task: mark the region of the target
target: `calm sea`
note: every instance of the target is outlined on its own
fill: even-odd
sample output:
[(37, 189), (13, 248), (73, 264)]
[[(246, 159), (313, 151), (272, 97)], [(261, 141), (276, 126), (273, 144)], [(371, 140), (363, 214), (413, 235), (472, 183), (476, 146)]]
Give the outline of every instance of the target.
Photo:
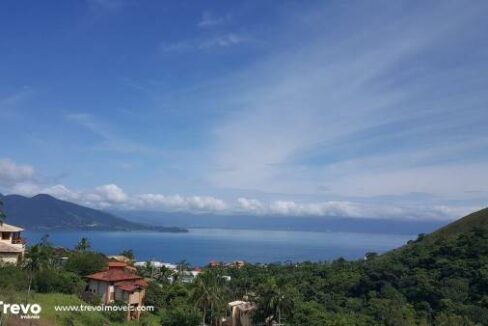
[[(417, 236), (411, 235), (351, 233), (333, 232), (270, 231), (252, 230), (201, 229), (190, 229), (189, 233), (128, 232), (74, 231), (49, 233), (51, 242), (55, 245), (71, 248), (83, 237), (88, 238), (91, 244), (91, 248), (109, 255), (119, 253), (123, 250), (132, 249), (136, 256), (137, 260), (146, 260), (153, 259), (173, 263), (180, 261), (184, 259), (196, 266), (203, 266), (211, 260), (226, 261), (243, 260), (255, 263), (259, 262), (263, 263), (292, 261), (294, 262), (327, 260), (343, 257), (347, 259), (355, 259), (362, 258), (366, 252), (374, 251), (380, 253), (400, 246)], [(37, 242), (46, 233), (34, 232), (24, 232), (29, 244)]]

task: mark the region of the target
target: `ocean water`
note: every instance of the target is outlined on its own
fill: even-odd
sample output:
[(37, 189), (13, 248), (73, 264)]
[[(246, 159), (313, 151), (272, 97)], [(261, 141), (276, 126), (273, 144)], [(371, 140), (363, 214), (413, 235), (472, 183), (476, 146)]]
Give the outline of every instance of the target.
[[(130, 232), (79, 231), (49, 232), (49, 239), (56, 246), (73, 248), (82, 237), (89, 238), (91, 249), (102, 252), (108, 255), (117, 254), (124, 250), (132, 249), (138, 261), (155, 260), (161, 260), (166, 262), (175, 263), (184, 259), (195, 266), (202, 266), (213, 260), (228, 262), (236, 260), (242, 260), (254, 263), (317, 261), (329, 260), (341, 257), (348, 259), (358, 259), (363, 257), (366, 252), (376, 252), (380, 253), (398, 247), (415, 238), (415, 235), (379, 234), (336, 232), (318, 232), (220, 229), (190, 229), (190, 233)], [(23, 232), (29, 244), (37, 243), (46, 232)]]

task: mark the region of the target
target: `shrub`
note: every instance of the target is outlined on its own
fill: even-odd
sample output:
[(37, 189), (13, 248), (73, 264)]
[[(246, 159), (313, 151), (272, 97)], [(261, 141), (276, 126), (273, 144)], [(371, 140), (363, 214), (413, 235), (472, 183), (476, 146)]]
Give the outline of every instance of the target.
[(27, 274), (17, 266), (9, 265), (0, 265), (0, 289), (5, 289), (3, 290), (9, 289), (18, 291), (26, 289), (28, 283), (27, 278)]
[(201, 315), (194, 310), (189, 307), (184, 306), (180, 306), (173, 309), (165, 311), (162, 315), (161, 321), (161, 325), (166, 326), (192, 326), (199, 325), (201, 321)]
[(33, 288), (39, 292), (44, 293), (54, 292), (58, 292), (68, 294), (81, 294), (85, 286), (85, 283), (78, 275), (71, 272), (56, 271), (50, 270), (46, 270), (39, 272), (35, 275), (33, 283)]
[(81, 276), (85, 276), (102, 270), (105, 268), (107, 260), (105, 256), (99, 253), (91, 252), (75, 252), (69, 257), (65, 266), (66, 270), (77, 274)]

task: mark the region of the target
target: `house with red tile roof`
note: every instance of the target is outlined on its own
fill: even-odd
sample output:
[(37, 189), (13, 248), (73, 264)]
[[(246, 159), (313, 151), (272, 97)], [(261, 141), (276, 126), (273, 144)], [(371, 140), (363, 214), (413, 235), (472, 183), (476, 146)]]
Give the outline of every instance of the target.
[(144, 304), (145, 290), (149, 284), (140, 276), (136, 274), (134, 268), (122, 262), (109, 261), (105, 270), (86, 276), (87, 281), (88, 279), (87, 291), (102, 298), (102, 304), (110, 304), (118, 301), (126, 303), (129, 307), (128, 320), (136, 319), (140, 319), (140, 312), (136, 309)]
[(17, 264), (23, 259), (25, 252), (25, 240), (21, 238), (21, 233), (23, 229), (15, 226), (4, 223), (0, 223), (0, 263)]

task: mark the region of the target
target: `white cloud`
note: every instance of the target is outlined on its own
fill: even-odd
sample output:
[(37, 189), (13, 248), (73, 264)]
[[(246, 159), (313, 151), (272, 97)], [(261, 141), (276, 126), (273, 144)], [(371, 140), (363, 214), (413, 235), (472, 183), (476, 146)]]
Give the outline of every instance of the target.
[(238, 204), (237, 206), (238, 210), (242, 210), (242, 212), (249, 213), (254, 213), (259, 215), (267, 213), (266, 212), (266, 208), (264, 204), (260, 201), (256, 199), (254, 199), (242, 198), (242, 197), (237, 200)]
[(27, 86), (24, 86), (24, 87), (9, 95), (5, 97), (1, 97), (0, 100), (0, 107), (4, 110), (9, 107), (14, 107), (32, 97), (35, 93), (35, 91), (31, 88)]
[(211, 196), (190, 196), (155, 194), (143, 194), (129, 195), (121, 188), (113, 183), (96, 187), (93, 191), (74, 191), (61, 184), (42, 189), (37, 186), (31, 188), (27, 185), (22, 190), (24, 194), (34, 195), (38, 192), (46, 193), (61, 199), (75, 202), (80, 204), (102, 209), (109, 208), (151, 210), (173, 212), (206, 213), (236, 215), (287, 216), (342, 217), (371, 218), (400, 219), (427, 219), (450, 220), (464, 215), (479, 208), (477, 207), (438, 205), (425, 206), (419, 205), (374, 205), (348, 201), (299, 202), (290, 200), (274, 200), (267, 202), (255, 199), (240, 197), (234, 202), (228, 202), (222, 199)]
[[(355, 28), (366, 28), (360, 33), (338, 40), (328, 34), (330, 24), (320, 12), (321, 22), (308, 22), (318, 30), (315, 36), (305, 36), (300, 48), (282, 49), (222, 82), (220, 93), (209, 92), (228, 113), (215, 125), (212, 158), (206, 180), (217, 189), (243, 189), (260, 193), (316, 195), (318, 185), (327, 187), (332, 195), (351, 198), (414, 192), (430, 192), (437, 195), (455, 195), (472, 188), (486, 190), (488, 162), (486, 158), (486, 143), (478, 147), (483, 151), (473, 149), (473, 142), (487, 137), (479, 122), (481, 117), (486, 117), (486, 97), (482, 92), (481, 79), (474, 78), (477, 70), (467, 64), (438, 70), (432, 64), (437, 55), (445, 60), (444, 46), (449, 49), (457, 44), (451, 32), (467, 35), (472, 19), (480, 19), (480, 11), (472, 9), (461, 12), (454, 2), (425, 11), (403, 14), (402, 19), (391, 20), (395, 15), (378, 15), (377, 23), (358, 23)], [(464, 80), (467, 84), (477, 82), (472, 97), (458, 93), (457, 97), (438, 90), (453, 87), (449, 80)], [(282, 203), (276, 209), (298, 210), (302, 208)], [(381, 22), (391, 22), (386, 30)], [(471, 165), (469, 158), (477, 162)]]
[(41, 189), (36, 178), (35, 171), (32, 166), (23, 164), (18, 164), (9, 159), (0, 159), (0, 190), (7, 191), (28, 196), (37, 194)]
[(121, 188), (114, 184), (109, 184), (97, 187), (96, 188), (96, 192), (105, 200), (109, 202), (118, 203), (125, 203), (128, 199), (129, 197), (127, 195)]
[(480, 207), (456, 207), (444, 205), (438, 206), (426, 206), (374, 205), (348, 201), (344, 201), (302, 202), (277, 200), (265, 203), (255, 199), (239, 198), (238, 200), (237, 211), (248, 214), (265, 215), (292, 216), (339, 217), (371, 218), (390, 219), (426, 219), (449, 220), (463, 216), (479, 208)]
[(203, 28), (207, 28), (216, 26), (221, 25), (225, 23), (230, 20), (230, 15), (218, 16), (209, 11), (204, 11), (200, 20), (197, 24), (198, 27)]
[(18, 194), (26, 196), (32, 196), (42, 192), (42, 188), (39, 187), (39, 185), (33, 182), (21, 182), (13, 185), (8, 189), (10, 189), (12, 193)]
[(242, 35), (234, 33), (228, 33), (220, 35), (201, 39), (186, 40), (170, 43), (163, 43), (160, 47), (163, 52), (178, 52), (192, 50), (206, 50), (214, 48), (226, 48), (244, 43), (250, 42), (251, 39)]
[(59, 199), (70, 201), (78, 201), (80, 198), (80, 194), (69, 189), (66, 186), (59, 184), (43, 189), (43, 193), (49, 194)]
[(40, 192), (51, 195), (57, 198), (78, 203), (84, 205), (101, 208), (110, 207), (116, 205), (127, 205), (130, 199), (123, 189), (114, 184), (109, 184), (98, 186), (92, 191), (77, 191), (70, 189), (64, 185), (59, 184), (38, 190)]
[(95, 208), (104, 209), (110, 208), (151, 210), (171, 212), (207, 213), (237, 215), (247, 214), (251, 215), (296, 216), (307, 216), (326, 217), (330, 216), (366, 218), (385, 218), (400, 219), (404, 218), (421, 219), (438, 219), (447, 220), (462, 216), (481, 207), (474, 205), (454, 205), (438, 204), (426, 205), (407, 203), (401, 204), (369, 204), (362, 202), (341, 200), (327, 201), (319, 201), (273, 200), (265, 201), (253, 198), (240, 197), (233, 201), (226, 200), (212, 196), (192, 196), (170, 195), (154, 193), (138, 194), (130, 194), (116, 184), (107, 184), (84, 190), (74, 190), (62, 184), (44, 186), (36, 180), (35, 170), (30, 166), (17, 164), (10, 159), (0, 160), (0, 187), (10, 193), (32, 196), (41, 193), (49, 194), (60, 199)]
[(215, 47), (227, 47), (239, 44), (247, 41), (248, 40), (244, 37), (233, 33), (230, 33), (223, 35), (212, 38), (204, 41), (199, 44), (199, 48), (203, 49)]
[(19, 183), (30, 181), (34, 178), (34, 168), (29, 165), (23, 165), (14, 163), (11, 159), (0, 159), (0, 186), (4, 186), (4, 187)]
[(178, 195), (172, 195), (168, 196), (160, 194), (143, 194), (135, 197), (134, 206), (138, 208), (148, 208), (155, 209), (153, 208), (166, 209), (180, 211), (210, 212), (222, 212), (227, 208), (227, 204), (223, 200), (209, 196), (193, 196), (185, 197)]
[(72, 190), (63, 185), (56, 185), (42, 189), (38, 187), (36, 188), (37, 192), (33, 193), (31, 190), (22, 192), (23, 194), (32, 195), (42, 192), (63, 200), (72, 201), (84, 205), (97, 208), (143, 209), (167, 211), (181, 211), (197, 213), (204, 212), (217, 213), (222, 212), (229, 208), (225, 201), (211, 196), (186, 196), (174, 195), (152, 194), (128, 195), (122, 188), (115, 184), (109, 184), (96, 187), (92, 190), (78, 191)]
[(365, 212), (354, 204), (349, 202), (338, 202), (334, 201), (317, 203), (297, 203), (293, 201), (275, 201), (270, 204), (269, 209), (271, 214), (301, 216), (338, 216), (361, 217), (365, 217)]

